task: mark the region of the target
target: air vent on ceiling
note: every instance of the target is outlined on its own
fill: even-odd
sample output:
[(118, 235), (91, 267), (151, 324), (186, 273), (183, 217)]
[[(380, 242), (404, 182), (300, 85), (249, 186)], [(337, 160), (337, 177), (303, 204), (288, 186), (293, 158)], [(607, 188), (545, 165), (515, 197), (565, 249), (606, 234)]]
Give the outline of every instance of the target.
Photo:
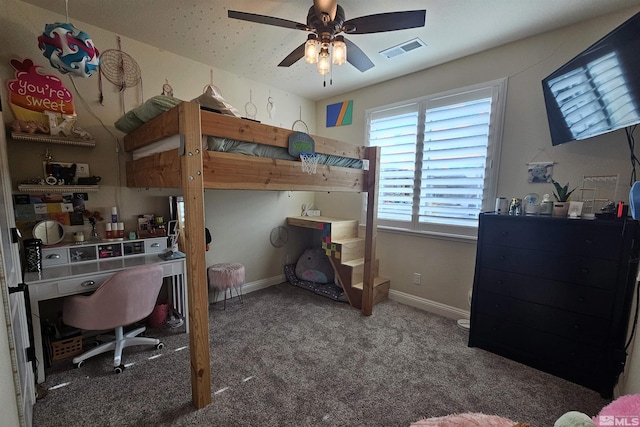
[(409, 52), (422, 47), (426, 47), (426, 45), (423, 41), (418, 38), (413, 39), (400, 44), (384, 50), (379, 53), (389, 59)]

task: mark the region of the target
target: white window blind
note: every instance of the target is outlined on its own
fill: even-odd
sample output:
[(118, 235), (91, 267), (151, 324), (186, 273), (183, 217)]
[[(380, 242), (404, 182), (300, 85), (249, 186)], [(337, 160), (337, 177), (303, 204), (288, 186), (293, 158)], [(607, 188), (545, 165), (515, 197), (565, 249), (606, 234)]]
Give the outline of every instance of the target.
[(368, 138), (370, 146), (381, 146), (380, 183), (378, 206), (378, 218), (380, 226), (453, 234), (474, 235), (480, 211), (489, 207), (488, 201), (494, 198), (498, 170), (492, 167), (499, 154), (503, 101), (498, 102), (500, 90), (504, 90), (506, 83), (502, 81), (496, 83), (437, 96), (427, 97), (402, 104), (368, 111)]
[(415, 103), (375, 112), (371, 114), (369, 132), (371, 146), (381, 146), (381, 157), (379, 186), (378, 215), (379, 219), (410, 222), (412, 220), (414, 189), (416, 153), (416, 141), (418, 133), (418, 104)]

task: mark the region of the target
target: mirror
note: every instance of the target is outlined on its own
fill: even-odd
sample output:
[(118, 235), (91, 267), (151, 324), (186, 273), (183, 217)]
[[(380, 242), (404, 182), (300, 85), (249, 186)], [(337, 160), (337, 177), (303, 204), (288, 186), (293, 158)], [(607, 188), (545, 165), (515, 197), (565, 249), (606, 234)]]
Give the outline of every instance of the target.
[(41, 240), (43, 245), (51, 245), (59, 243), (64, 237), (64, 232), (63, 225), (57, 221), (53, 220), (45, 220), (38, 223), (34, 226), (33, 233), (33, 237)]

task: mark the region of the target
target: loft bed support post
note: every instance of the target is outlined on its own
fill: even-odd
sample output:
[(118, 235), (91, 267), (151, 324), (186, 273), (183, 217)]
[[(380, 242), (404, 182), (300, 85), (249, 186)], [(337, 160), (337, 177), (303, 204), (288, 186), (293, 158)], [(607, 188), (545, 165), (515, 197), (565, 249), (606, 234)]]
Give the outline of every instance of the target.
[(180, 156), (181, 172), (181, 184), (185, 207), (185, 231), (189, 320), (189, 333), (192, 401), (196, 408), (200, 409), (211, 403), (211, 374), (209, 344), (208, 303), (204, 235), (204, 205), (203, 158), (201, 136), (201, 118), (198, 104), (184, 102), (179, 105), (179, 131), (184, 149)]
[(380, 151), (380, 147), (367, 147), (365, 153), (365, 159), (368, 160), (369, 168), (365, 175), (365, 189), (367, 193), (366, 227), (365, 236), (364, 268), (362, 302), (361, 309), (362, 314), (368, 316), (372, 314), (374, 302), (374, 282), (376, 275), (376, 250), (377, 228), (378, 194)]

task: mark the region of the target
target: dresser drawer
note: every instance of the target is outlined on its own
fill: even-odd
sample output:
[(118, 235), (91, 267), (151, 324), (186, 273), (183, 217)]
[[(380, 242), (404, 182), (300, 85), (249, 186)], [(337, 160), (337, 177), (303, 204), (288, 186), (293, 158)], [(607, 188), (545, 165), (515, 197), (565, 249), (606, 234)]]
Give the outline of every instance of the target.
[(165, 251), (167, 248), (167, 238), (163, 237), (164, 238), (157, 238), (147, 239), (144, 241), (145, 247), (145, 253), (149, 254), (154, 253), (159, 253)]
[(486, 244), (523, 248), (535, 248), (540, 252), (563, 253), (569, 253), (574, 255), (612, 259), (619, 259), (623, 245), (623, 223), (609, 222), (601, 223), (550, 218), (536, 218), (544, 226), (534, 227), (517, 217), (508, 218), (492, 216), (483, 218), (482, 240)]
[(491, 316), (513, 324), (587, 344), (602, 345), (607, 344), (609, 321), (599, 318), (561, 310), (556, 308), (487, 292), (482, 292), (477, 298), (473, 309), (482, 314)]
[(490, 292), (556, 308), (606, 319), (610, 319), (615, 296), (612, 291), (599, 288), (589, 287), (537, 277), (487, 268), (480, 268), (478, 280), (474, 288), (474, 292)]
[(68, 252), (67, 248), (49, 248), (42, 250), (42, 266), (45, 267), (66, 264), (69, 262)]
[(59, 281), (57, 285), (58, 289), (58, 293), (62, 296), (63, 295), (75, 294), (93, 291), (96, 289), (110, 277), (114, 273), (104, 273), (106, 274), (93, 275), (89, 277), (78, 278), (61, 281)]
[(565, 282), (607, 289), (615, 288), (618, 274), (618, 264), (615, 260), (599, 258), (591, 258), (570, 254), (556, 254), (550, 257), (550, 254), (531, 249), (514, 248), (496, 245), (484, 245), (482, 249), (480, 268), (488, 268), (534, 276)]
[(527, 359), (528, 362), (537, 361), (549, 367), (550, 364), (572, 370), (580, 370), (589, 375), (594, 375), (609, 368), (606, 358), (606, 351), (602, 348), (568, 339), (557, 335), (548, 333), (506, 321), (502, 319), (483, 314), (478, 314), (476, 323), (472, 325), (472, 335), (481, 337), (481, 341), (487, 342), (503, 349), (502, 354), (506, 353), (509, 358), (518, 355), (524, 356), (518, 359)]

